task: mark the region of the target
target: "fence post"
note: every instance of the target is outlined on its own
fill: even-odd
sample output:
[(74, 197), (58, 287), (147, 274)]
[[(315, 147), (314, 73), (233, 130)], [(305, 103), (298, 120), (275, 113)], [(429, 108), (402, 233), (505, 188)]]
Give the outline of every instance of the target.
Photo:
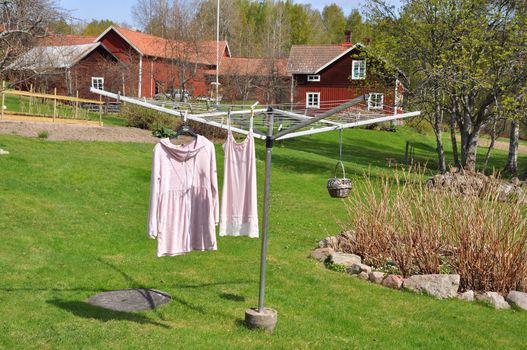
[(53, 122), (55, 122), (55, 120), (57, 113), (57, 101), (56, 97), (57, 93), (57, 88), (54, 88), (54, 94), (55, 96), (53, 104)]
[(104, 125), (102, 123), (102, 113), (103, 109), (102, 100), (102, 95), (99, 95), (99, 102), (100, 100), (101, 104), (99, 104), (99, 126), (100, 126)]
[(77, 101), (76, 99), (75, 103), (75, 119), (78, 119), (78, 115), (79, 103), (78, 101), (79, 97), (79, 93), (77, 89), (76, 94)]
[(5, 81), (2, 81), (1, 101), (1, 111), (0, 120), (3, 120), (4, 116), (5, 97), (4, 91), (5, 87)]
[[(31, 95), (29, 98), (28, 110), (28, 114), (30, 115), (32, 114), (32, 110), (33, 98)], [(33, 84), (30, 84), (30, 93), (33, 93)]]

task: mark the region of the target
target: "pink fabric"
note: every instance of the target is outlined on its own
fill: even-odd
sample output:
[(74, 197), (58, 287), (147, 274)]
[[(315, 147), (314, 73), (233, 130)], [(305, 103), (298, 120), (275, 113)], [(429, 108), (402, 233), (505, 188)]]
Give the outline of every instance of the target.
[(216, 162), (214, 144), (199, 134), (195, 141), (185, 145), (173, 145), (168, 138), (162, 139), (154, 148), (153, 154), (150, 203), (148, 226), (148, 236), (153, 239), (157, 238), (158, 243), (157, 256), (171, 256), (183, 254), (195, 250), (217, 250), (215, 226), (218, 222), (218, 200)]
[(223, 185), (220, 227), (220, 236), (248, 236), (254, 238), (258, 237), (258, 222), (257, 199), (255, 147), (252, 130), (243, 142), (237, 144), (230, 130), (229, 130), (226, 142), (223, 146), (225, 151), (224, 166), (224, 181)]

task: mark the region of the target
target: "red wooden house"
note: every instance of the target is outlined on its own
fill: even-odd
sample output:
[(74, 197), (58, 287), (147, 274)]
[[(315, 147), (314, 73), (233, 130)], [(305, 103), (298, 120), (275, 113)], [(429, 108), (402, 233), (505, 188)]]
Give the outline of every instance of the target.
[(106, 87), (107, 89), (120, 90), (127, 78), (127, 67), (123, 64), (101, 43), (87, 43), (87, 39), (76, 38), (72, 41), (64, 37), (59, 40), (56, 38), (46, 39), (47, 46), (36, 46), (21, 56), (7, 68), (9, 80), (22, 90), (29, 90), (31, 86), (35, 92), (51, 92), (56, 88), (58, 94), (74, 96), (78, 92), (80, 97), (95, 98), (95, 96), (89, 92), (90, 86)]
[[(156, 93), (182, 88), (189, 91), (192, 96), (207, 96), (212, 88), (207, 82), (205, 72), (216, 67), (216, 41), (204, 41), (190, 42), (170, 40), (112, 25), (95, 40), (101, 43), (123, 62), (129, 66), (130, 78), (125, 87), (125, 91), (121, 91), (124, 95), (143, 97), (153, 97)], [(226, 41), (220, 41), (220, 58), (231, 56), (230, 50)]]
[[(402, 73), (393, 74), (378, 80), (379, 73), (377, 68), (375, 78), (368, 71), (369, 63), (373, 63), (366, 53), (363, 45), (359, 43), (352, 45), (349, 40), (341, 45), (323, 45), (317, 46), (295, 45), (291, 48), (288, 66), (289, 72), (292, 76), (290, 102), (296, 110), (312, 115), (332, 108), (361, 95), (369, 94), (369, 99), (361, 106), (365, 110), (394, 114), (402, 105), (403, 96)], [(383, 62), (382, 59), (376, 58), (375, 62)]]

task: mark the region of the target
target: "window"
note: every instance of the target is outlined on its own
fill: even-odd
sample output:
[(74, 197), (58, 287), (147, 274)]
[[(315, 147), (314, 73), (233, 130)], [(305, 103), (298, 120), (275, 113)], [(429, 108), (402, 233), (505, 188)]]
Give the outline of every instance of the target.
[(382, 93), (370, 93), (368, 97), (368, 109), (382, 109), (383, 107), (383, 97), (384, 97)]
[(320, 75), (308, 75), (307, 77), (307, 81), (320, 81)]
[(91, 87), (100, 90), (104, 90), (104, 78), (102, 77), (92, 77), (91, 80)]
[(312, 92), (308, 92), (307, 94), (306, 92), (306, 108), (320, 108), (320, 93), (316, 92), (317, 93)]
[(352, 78), (353, 80), (364, 79), (366, 78), (366, 61), (364, 60), (353, 60), (352, 63)]

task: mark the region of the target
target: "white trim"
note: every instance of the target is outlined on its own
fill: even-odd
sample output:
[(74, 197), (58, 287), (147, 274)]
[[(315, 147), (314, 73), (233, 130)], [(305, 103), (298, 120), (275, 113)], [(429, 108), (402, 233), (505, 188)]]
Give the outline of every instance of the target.
[(134, 45), (121, 33), (118, 30), (118, 29), (113, 26), (111, 26), (105, 30), (96, 40), (95, 38), (95, 42), (99, 42), (109, 31), (113, 29), (120, 37), (124, 40), (133, 48), (140, 54), (143, 55), (143, 53)]
[(142, 86), (143, 64), (143, 56), (142, 53), (139, 57), (138, 76), (138, 96), (139, 98), (142, 97)]
[[(352, 60), (352, 70), (351, 72), (352, 80), (362, 80), (366, 79), (367, 61), (364, 59), (360, 59), (362, 60)], [(355, 76), (355, 65), (361, 64), (359, 63), (364, 63), (364, 76)]]
[(356, 44), (355, 44), (347, 50), (342, 53), (332, 60), (324, 65), (314, 72), (314, 74), (318, 74), (324, 69), (331, 65), (335, 62), (343, 57), (354, 49), (357, 48), (364, 48), (364, 45), (360, 44), (362, 43), (358, 43)]
[[(320, 107), (320, 92), (306, 92), (306, 108), (313, 109), (319, 109)], [(317, 103), (315, 104), (310, 104), (309, 97), (311, 95), (316, 96)], [(314, 98), (313, 99), (314, 101)]]
[(309, 74), (308, 76), (307, 74), (307, 81), (310, 82), (320, 82), (320, 75)]
[[(384, 101), (384, 94), (382, 93), (369, 93), (368, 98), (368, 102), (367, 100), (368, 106), (368, 110), (377, 109), (383, 109)], [(375, 97), (379, 97), (380, 95), (380, 101), (373, 101), (372, 98)], [(375, 104), (375, 105), (373, 104), (374, 102)]]
[[(91, 79), (91, 87), (94, 88), (98, 89), (101, 90), (104, 90), (104, 77), (96, 77), (92, 76)], [(102, 87), (103, 88), (99, 89), (99, 81), (102, 85)], [(94, 86), (94, 81), (97, 81), (97, 86)]]

